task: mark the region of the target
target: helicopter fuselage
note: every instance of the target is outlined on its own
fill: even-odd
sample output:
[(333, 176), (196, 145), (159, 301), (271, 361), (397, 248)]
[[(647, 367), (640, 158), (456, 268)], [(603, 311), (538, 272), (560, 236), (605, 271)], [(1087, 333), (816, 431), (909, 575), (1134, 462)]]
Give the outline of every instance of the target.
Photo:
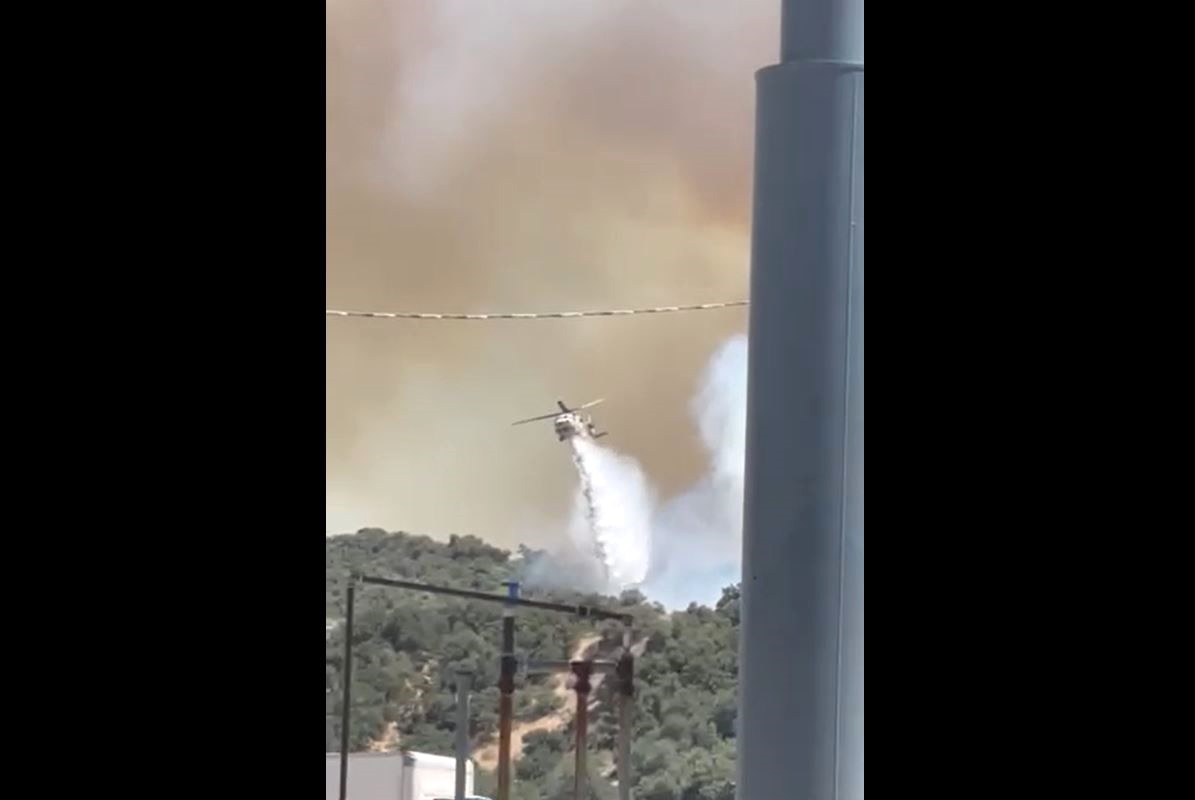
[(575, 436), (592, 436), (594, 432), (592, 422), (589, 417), (582, 418), (579, 414), (569, 413), (558, 415), (554, 420), (554, 428), (559, 441), (563, 442)]
[(586, 404), (578, 408), (570, 408), (561, 401), (556, 401), (561, 411), (557, 414), (547, 414), (516, 421), (512, 425), (518, 425), (543, 420), (552, 420), (558, 440), (562, 442), (577, 437), (596, 439), (603, 437), (607, 433), (597, 431), (591, 417), (580, 413), (580, 410), (601, 403), (600, 399)]

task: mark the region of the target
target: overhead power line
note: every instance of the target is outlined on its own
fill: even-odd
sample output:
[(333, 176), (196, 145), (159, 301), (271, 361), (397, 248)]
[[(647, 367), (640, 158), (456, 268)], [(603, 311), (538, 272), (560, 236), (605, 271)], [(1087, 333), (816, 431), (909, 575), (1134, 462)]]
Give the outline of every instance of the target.
[(374, 311), (326, 310), (326, 317), (380, 318), (386, 319), (429, 320), (464, 320), (468, 321), (485, 320), (563, 319), (570, 318), (620, 316), (712, 310), (748, 306), (748, 300), (691, 305), (628, 309), (519, 313), (482, 313), (478, 314), (452, 313), (380, 312)]

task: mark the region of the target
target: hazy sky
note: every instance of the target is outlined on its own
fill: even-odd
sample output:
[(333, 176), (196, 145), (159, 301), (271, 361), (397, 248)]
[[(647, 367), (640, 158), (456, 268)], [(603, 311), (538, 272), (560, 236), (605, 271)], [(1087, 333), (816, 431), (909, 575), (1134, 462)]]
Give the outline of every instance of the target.
[[(328, 0), (326, 44), (326, 300), (329, 308), (419, 311), (538, 311), (711, 302), (746, 298), (755, 69), (777, 61), (779, 1), (765, 0)], [(512, 420), (551, 411), (557, 398), (574, 403), (605, 396), (594, 416), (612, 434), (602, 442), (638, 459), (661, 495), (673, 494), (705, 472), (705, 457), (687, 408), (703, 366), (721, 340), (746, 328), (744, 308), (676, 315), (558, 321), (428, 322), (329, 318), (326, 322), (326, 532), (377, 526), (438, 536), (473, 533), (505, 546), (561, 540), (576, 481), (566, 447), (555, 441), (550, 425), (510, 427)]]

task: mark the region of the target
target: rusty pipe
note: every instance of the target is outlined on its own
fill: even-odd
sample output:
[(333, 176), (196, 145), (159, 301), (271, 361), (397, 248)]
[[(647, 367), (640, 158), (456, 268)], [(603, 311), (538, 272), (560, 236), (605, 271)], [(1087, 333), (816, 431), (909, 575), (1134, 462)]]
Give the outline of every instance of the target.
[(576, 661), (571, 663), (571, 669), (575, 677), (576, 707), (575, 719), (576, 735), (576, 751), (574, 796), (575, 800), (587, 800), (587, 724), (589, 697), (591, 689), (590, 677), (592, 670), (592, 663), (584, 661)]
[[(514, 604), (505, 606), (503, 613), (503, 642), (500, 678), (498, 780), (498, 800), (509, 800), (511, 779), (511, 732), (513, 704), (514, 678), (517, 666), (514, 650)], [(507, 582), (508, 598), (517, 600), (519, 584), (515, 582)]]
[(631, 718), (634, 690), (633, 684), (634, 658), (628, 646), (620, 657), (617, 668), (619, 724), (617, 746), (618, 791), (620, 800), (630, 800), (631, 776), (630, 753)]

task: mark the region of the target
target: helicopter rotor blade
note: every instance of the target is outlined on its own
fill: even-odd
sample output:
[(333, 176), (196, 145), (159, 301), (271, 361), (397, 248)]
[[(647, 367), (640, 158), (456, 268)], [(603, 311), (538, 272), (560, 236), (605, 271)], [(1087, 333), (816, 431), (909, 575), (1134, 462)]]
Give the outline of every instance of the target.
[(604, 402), (604, 398), (600, 398), (589, 402), (583, 405), (578, 407), (577, 411), (578, 410), (589, 408), (597, 405)]
[(534, 421), (553, 419), (561, 415), (558, 413), (553, 413), (549, 414), (524, 419), (515, 422), (511, 425), (519, 425)]

